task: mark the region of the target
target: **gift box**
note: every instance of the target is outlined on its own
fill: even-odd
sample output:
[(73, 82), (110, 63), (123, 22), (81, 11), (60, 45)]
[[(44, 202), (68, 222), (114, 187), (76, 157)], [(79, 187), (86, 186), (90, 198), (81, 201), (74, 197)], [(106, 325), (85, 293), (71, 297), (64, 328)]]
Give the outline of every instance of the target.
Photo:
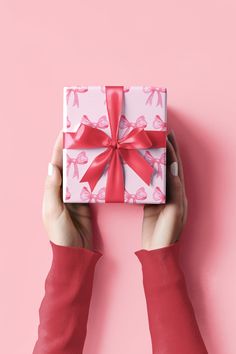
[(74, 86), (64, 87), (63, 96), (63, 203), (101, 203), (118, 202), (122, 203), (161, 204), (166, 203), (166, 145), (167, 123), (167, 89), (159, 87), (131, 86), (127, 87), (121, 86)]

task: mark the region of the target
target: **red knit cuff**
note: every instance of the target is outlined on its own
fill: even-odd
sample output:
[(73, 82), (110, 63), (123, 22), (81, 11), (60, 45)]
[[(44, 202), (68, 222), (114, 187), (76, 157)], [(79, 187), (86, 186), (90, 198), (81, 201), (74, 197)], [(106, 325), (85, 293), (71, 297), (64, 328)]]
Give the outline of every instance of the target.
[(179, 241), (178, 241), (165, 247), (160, 248), (151, 250), (141, 249), (133, 253), (137, 256), (137, 257), (141, 263), (144, 277), (144, 280), (151, 278), (155, 279), (155, 283), (157, 286), (161, 286), (173, 281), (178, 280), (183, 278), (183, 273), (179, 263)]
[(54, 276), (58, 275), (61, 279), (66, 278), (77, 272), (79, 274), (85, 274), (88, 272), (93, 271), (98, 261), (103, 255), (102, 253), (96, 250), (90, 250), (85, 248), (79, 247), (75, 247), (58, 245), (50, 241), (51, 247), (52, 247), (53, 257), (52, 261), (51, 272)]

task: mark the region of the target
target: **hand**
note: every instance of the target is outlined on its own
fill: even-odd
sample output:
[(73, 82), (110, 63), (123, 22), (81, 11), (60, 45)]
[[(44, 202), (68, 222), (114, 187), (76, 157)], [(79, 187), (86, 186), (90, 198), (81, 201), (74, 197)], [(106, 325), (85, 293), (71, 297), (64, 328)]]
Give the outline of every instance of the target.
[(82, 247), (92, 249), (92, 224), (90, 208), (88, 204), (66, 203), (63, 203), (62, 198), (62, 167), (63, 145), (63, 134), (61, 130), (55, 142), (53, 150), (51, 161), (49, 164), (48, 172), (53, 174), (46, 177), (42, 209), (42, 217), (44, 226), (48, 234), (50, 241), (58, 245), (76, 247)]
[(183, 169), (178, 146), (173, 130), (167, 137), (167, 169), (166, 173), (167, 183), (167, 204), (152, 205), (154, 204), (144, 206), (144, 213), (142, 229), (142, 248), (149, 250), (165, 247), (177, 241), (179, 238), (187, 218), (187, 201), (185, 189)]

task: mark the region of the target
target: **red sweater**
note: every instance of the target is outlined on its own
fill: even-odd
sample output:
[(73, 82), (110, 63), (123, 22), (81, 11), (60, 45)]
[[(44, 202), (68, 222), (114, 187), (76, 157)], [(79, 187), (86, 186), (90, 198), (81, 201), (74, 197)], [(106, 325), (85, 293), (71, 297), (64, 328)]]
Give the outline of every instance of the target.
[[(89, 309), (92, 292), (93, 279), (96, 263), (103, 254), (98, 251), (57, 245), (50, 241), (53, 253), (52, 264), (45, 282), (45, 294), (39, 310), (38, 338), (32, 354), (82, 354), (86, 335)], [(178, 256), (178, 249), (179, 241), (166, 247), (149, 251), (142, 249), (134, 252), (142, 266), (143, 283), (146, 300), (153, 354), (206, 354), (207, 350), (202, 339), (188, 294), (183, 273), (179, 265)]]

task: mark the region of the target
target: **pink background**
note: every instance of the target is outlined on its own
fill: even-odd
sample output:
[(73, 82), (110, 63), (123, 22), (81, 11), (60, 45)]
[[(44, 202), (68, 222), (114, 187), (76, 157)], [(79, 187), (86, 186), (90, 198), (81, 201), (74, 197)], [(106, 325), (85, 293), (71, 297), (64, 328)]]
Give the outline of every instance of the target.
[[(1, 248), (0, 263), (1, 277), (0, 330), (1, 336), (0, 353), (30, 354), (37, 336), (38, 310), (44, 291), (44, 283), (51, 261), (51, 251), (41, 220), (41, 205), (44, 182), (53, 144), (62, 123), (62, 87), (67, 85), (134, 84), (163, 86), (168, 88), (168, 118), (171, 126), (175, 129), (182, 153), (189, 201), (189, 220), (182, 237), (182, 264), (187, 280), (190, 294), (204, 339), (210, 354), (236, 354), (235, 332), (236, 305), (235, 264), (235, 174), (236, 170), (235, 155), (236, 147), (235, 64), (236, 60), (235, 43), (235, 15), (236, 5), (234, 1), (156, 1), (152, 0), (140, 1), (44, 1), (2, 1), (1, 6), (1, 143)], [(97, 210), (97, 220), (102, 236), (101, 248), (106, 255), (97, 267), (85, 354), (151, 353), (151, 349), (140, 265), (133, 252), (141, 247), (141, 207), (125, 205), (101, 205)]]

